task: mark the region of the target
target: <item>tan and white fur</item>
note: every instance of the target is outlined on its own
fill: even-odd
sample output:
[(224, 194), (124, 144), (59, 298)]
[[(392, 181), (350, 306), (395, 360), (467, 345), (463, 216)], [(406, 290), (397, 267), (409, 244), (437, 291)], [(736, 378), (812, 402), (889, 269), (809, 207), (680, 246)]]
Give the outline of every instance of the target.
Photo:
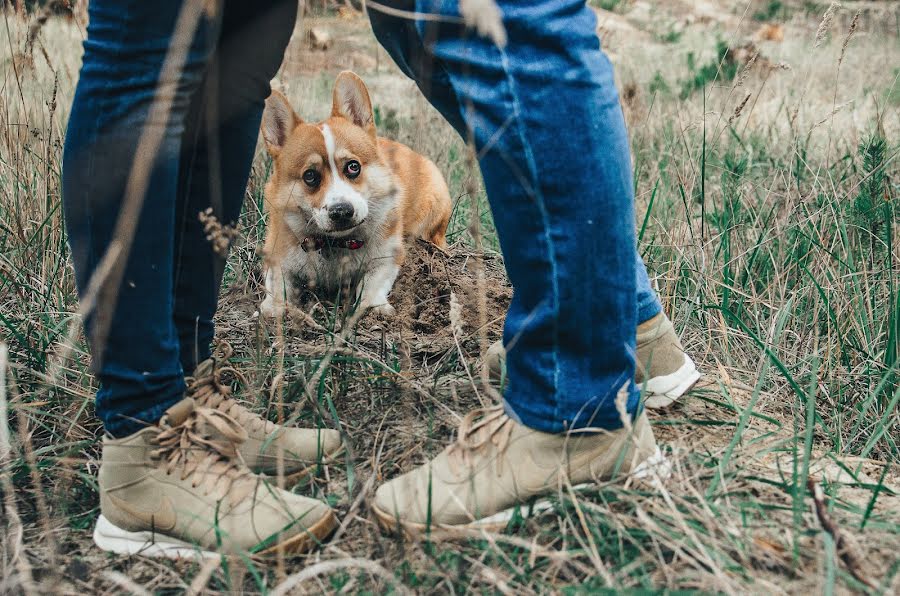
[(294, 300), (303, 284), (329, 298), (354, 273), (362, 281), (355, 287), (361, 308), (370, 308), (387, 315), (395, 312), (387, 300), (405, 255), (404, 238), (420, 237), (442, 248), (446, 248), (446, 230), (452, 208), (447, 184), (435, 164), (402, 144), (376, 136), (372, 105), (365, 83), (351, 71), (339, 74), (334, 85), (331, 117), (317, 124), (306, 123), (297, 115), (281, 92), (274, 91), (267, 100), (261, 126), (263, 138), (275, 168), (264, 190), (269, 217), (265, 247), (265, 298), (259, 308), (262, 315), (271, 317), (282, 313), (286, 301)]

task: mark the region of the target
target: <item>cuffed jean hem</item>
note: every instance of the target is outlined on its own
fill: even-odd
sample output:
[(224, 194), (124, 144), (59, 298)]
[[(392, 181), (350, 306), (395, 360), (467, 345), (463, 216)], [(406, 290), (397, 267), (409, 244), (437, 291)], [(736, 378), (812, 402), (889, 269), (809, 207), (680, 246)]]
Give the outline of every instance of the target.
[[(183, 377), (179, 377), (161, 387), (157, 387), (153, 392), (137, 391), (132, 383), (121, 383), (105, 380), (96, 396), (97, 410), (107, 434), (117, 438), (122, 438), (158, 423), (167, 409), (184, 399), (186, 386)], [(129, 405), (145, 406), (147, 408), (129, 412)], [(109, 403), (110, 396), (114, 396), (119, 404), (113, 405)]]
[(657, 293), (651, 281), (640, 253), (636, 250), (637, 261), (636, 263), (637, 285), (636, 299), (637, 305), (637, 321), (638, 325), (651, 319), (662, 311), (662, 306)]
[[(509, 396), (504, 396), (503, 401), (504, 410), (508, 416), (517, 422), (540, 432), (552, 434), (557, 434), (585, 429), (617, 430), (624, 426), (622, 415), (615, 405), (615, 398), (599, 398), (587, 401), (574, 420), (561, 420), (545, 412), (534, 411), (528, 407), (529, 402), (510, 403)], [(634, 383), (629, 383), (629, 396), (625, 406), (626, 413), (633, 421), (642, 410), (640, 394)]]
[(637, 320), (638, 324), (646, 322), (659, 314), (662, 310), (661, 303), (654, 292), (648, 299), (642, 300), (639, 299), (638, 306), (638, 315)]

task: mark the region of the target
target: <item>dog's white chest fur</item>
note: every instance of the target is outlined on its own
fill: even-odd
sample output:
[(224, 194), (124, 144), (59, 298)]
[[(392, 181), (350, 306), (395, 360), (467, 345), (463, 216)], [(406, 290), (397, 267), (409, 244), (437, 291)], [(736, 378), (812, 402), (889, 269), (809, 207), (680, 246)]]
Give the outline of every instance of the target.
[[(372, 308), (389, 315), (393, 310), (388, 303), (388, 295), (399, 272), (396, 261), (398, 253), (402, 248), (403, 236), (399, 234), (383, 237), (378, 231), (381, 221), (367, 221), (358, 232), (364, 246), (354, 250), (341, 246), (326, 246), (318, 250), (304, 250), (302, 245), (307, 231), (297, 220), (287, 222), (300, 241), (282, 256), (280, 267), (267, 269), (265, 282), (267, 297), (261, 306), (263, 314), (273, 317), (276, 304), (271, 298), (280, 295), (289, 302), (297, 299), (304, 290), (311, 290), (324, 299), (343, 299), (342, 292), (348, 289), (352, 290), (351, 300), (359, 299), (361, 308)], [(385, 200), (378, 206), (382, 209), (370, 211), (370, 220), (382, 219), (378, 211), (388, 212), (395, 200)]]
[(385, 301), (390, 288), (366, 288), (377, 281), (383, 276), (373, 275), (383, 268), (395, 268), (395, 259), (402, 240), (399, 236), (393, 236), (388, 238), (370, 238), (359, 248), (354, 250), (341, 246), (326, 246), (319, 250), (305, 250), (299, 246), (293, 250), (284, 263), (285, 274), (293, 276), (293, 282), (300, 291), (306, 288), (314, 291), (324, 298), (336, 298), (338, 292), (346, 288), (356, 288), (363, 298), (369, 297), (369, 306), (378, 306), (379, 302), (375, 298), (378, 294), (383, 294)]

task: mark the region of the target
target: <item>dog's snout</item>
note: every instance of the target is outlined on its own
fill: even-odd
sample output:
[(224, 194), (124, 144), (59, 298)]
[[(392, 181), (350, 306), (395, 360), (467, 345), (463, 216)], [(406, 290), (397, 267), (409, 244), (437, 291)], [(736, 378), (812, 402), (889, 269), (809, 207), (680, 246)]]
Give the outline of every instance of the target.
[(330, 206), (328, 209), (329, 218), (336, 223), (345, 223), (351, 220), (354, 215), (354, 207), (348, 202), (341, 202)]

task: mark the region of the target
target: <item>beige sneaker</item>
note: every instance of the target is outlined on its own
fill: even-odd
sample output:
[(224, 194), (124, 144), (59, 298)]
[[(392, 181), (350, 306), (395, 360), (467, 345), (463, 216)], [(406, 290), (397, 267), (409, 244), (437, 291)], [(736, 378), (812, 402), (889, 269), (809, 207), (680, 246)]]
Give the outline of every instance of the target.
[(660, 408), (669, 406), (691, 388), (700, 379), (701, 374), (692, 360), (685, 352), (671, 322), (663, 312), (637, 326), (637, 368), (634, 381), (643, 389), (645, 397), (645, 406), (649, 408)]
[(279, 448), (283, 450), (285, 481), (290, 484), (298, 481), (317, 465), (333, 463), (344, 450), (340, 432), (330, 429), (310, 429), (280, 426), (264, 419), (229, 397), (231, 389), (220, 381), (220, 373), (226, 369), (218, 367), (213, 359), (208, 359), (198, 365), (193, 377), (187, 378), (188, 390), (187, 395), (195, 400), (198, 406), (216, 409), (235, 419), (246, 430), (247, 438), (239, 450), (247, 466), (255, 472), (273, 476), (277, 474), (277, 457)]
[(646, 478), (668, 475), (667, 463), (660, 453), (645, 414), (640, 415), (630, 429), (559, 434), (542, 433), (518, 423), (505, 414), (501, 406), (472, 412), (462, 420), (456, 441), (430, 462), (380, 486), (376, 493), (372, 507), (380, 523), (389, 529), (396, 529), (399, 524), (408, 535), (430, 529), (451, 529), (461, 527), (503, 528), (518, 510), (524, 518), (551, 507), (549, 501), (528, 502), (534, 498), (560, 492), (567, 483), (578, 485), (611, 478), (616, 475), (629, 475)]
[(166, 411), (160, 423), (122, 439), (104, 438), (102, 461), (99, 473), (100, 504), (101, 512), (93, 536), (95, 542), (101, 549), (121, 554), (182, 558), (216, 557), (216, 551), (267, 554), (281, 548), (288, 553), (305, 552), (327, 537), (337, 524), (334, 514), (325, 503), (278, 489), (250, 471), (241, 461), (236, 448), (247, 435), (236, 421), (219, 411), (196, 407), (192, 400), (184, 399)]
[[(637, 350), (638, 362), (635, 378), (636, 383), (641, 386), (645, 396), (645, 406), (649, 408), (662, 408), (670, 405), (690, 389), (699, 379), (701, 375), (691, 358), (685, 353), (672, 324), (663, 312), (637, 327)], [(483, 362), (491, 378), (499, 382), (504, 376), (506, 353), (501, 340), (491, 345), (484, 355)]]

